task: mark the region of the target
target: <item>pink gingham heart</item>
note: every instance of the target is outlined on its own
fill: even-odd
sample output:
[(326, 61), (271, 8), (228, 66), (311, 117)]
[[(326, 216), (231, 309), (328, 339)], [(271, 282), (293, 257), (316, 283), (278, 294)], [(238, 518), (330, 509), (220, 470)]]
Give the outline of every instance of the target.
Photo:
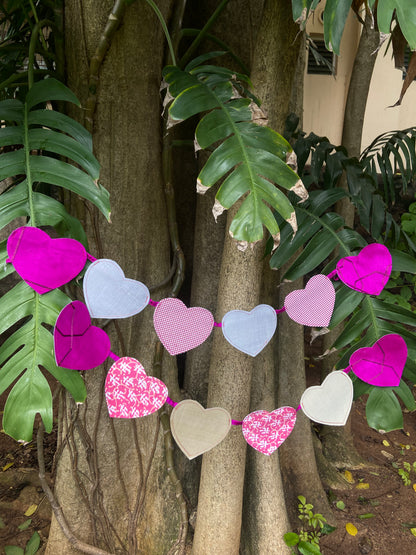
[(16, 271), (29, 286), (40, 294), (46, 293), (70, 281), (79, 274), (85, 265), (87, 254), (82, 244), (75, 240), (66, 238), (60, 239), (51, 239), (47, 233), (35, 227), (20, 227), (9, 236), (7, 244), (8, 262), (12, 263)]
[(286, 406), (277, 409), (270, 413), (264, 410), (255, 411), (246, 416), (243, 421), (242, 430), (245, 439), (253, 448), (266, 455), (271, 455), (287, 438), (293, 430), (296, 420), (296, 410), (291, 407)]
[(287, 295), (284, 302), (284, 306), (289, 317), (296, 322), (303, 325), (313, 327), (324, 327), (328, 325), (331, 319), (334, 307), (336, 294), (334, 287), (328, 277), (321, 274), (319, 274), (312, 277), (306, 284), (305, 289), (293, 291)]
[(90, 316), (87, 308), (81, 301), (74, 301), (64, 307), (57, 319), (54, 330), (54, 338), (55, 358), (57, 365), (66, 368), (77, 370), (88, 370), (96, 367), (103, 363), (109, 355), (111, 346), (110, 340), (105, 331), (97, 327), (92, 326)]
[(352, 289), (371, 295), (379, 295), (388, 281), (392, 268), (392, 258), (388, 248), (381, 244), (375, 243), (364, 247), (357, 256), (346, 257), (338, 261), (337, 266), (337, 273), (342, 282)]
[(165, 298), (157, 304), (154, 314), (154, 326), (157, 334), (160, 340), (168, 352), (172, 355), (176, 355), (190, 350), (198, 346), (205, 341), (210, 334), (214, 324), (214, 318), (209, 310), (199, 307), (187, 308), (183, 302), (175, 298)]
[(361, 380), (374, 386), (387, 387), (394, 387), (399, 385), (404, 367), (407, 359), (407, 346), (404, 340), (400, 335), (394, 334), (387, 334), (380, 339), (371, 347), (358, 349), (350, 356), (350, 366), (353, 371)]
[(165, 384), (160, 380), (154, 377), (148, 376), (140, 362), (133, 358), (127, 357), (122, 357), (112, 365), (107, 375), (105, 385), (105, 393), (108, 410), (110, 417), (123, 418), (136, 418), (148, 415), (153, 413), (160, 409), (166, 401), (168, 394), (168, 390)]

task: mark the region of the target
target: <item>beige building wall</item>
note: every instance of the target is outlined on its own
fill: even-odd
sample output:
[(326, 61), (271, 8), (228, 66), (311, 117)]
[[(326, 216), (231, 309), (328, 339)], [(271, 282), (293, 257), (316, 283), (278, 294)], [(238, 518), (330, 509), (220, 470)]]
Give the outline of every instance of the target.
[[(336, 76), (326, 75), (310, 75), (305, 71), (303, 128), (306, 133), (313, 132), (319, 135), (326, 136), (335, 145), (341, 144), (343, 118), (347, 92), (352, 68), (361, 30), (361, 26), (356, 19), (355, 15), (351, 12), (347, 20), (341, 43), (340, 54), (336, 63)], [(378, 54), (369, 93), (366, 110), (362, 140), (362, 149), (369, 145), (376, 136), (386, 131), (397, 130), (416, 125), (416, 81), (410, 86), (404, 98), (401, 106), (389, 108), (398, 100), (403, 81), (402, 72), (394, 68), (391, 49), (385, 54), (387, 47), (383, 45)], [(323, 37), (323, 23), (321, 15), (323, 9), (320, 5), (308, 23), (307, 30), (312, 37)]]

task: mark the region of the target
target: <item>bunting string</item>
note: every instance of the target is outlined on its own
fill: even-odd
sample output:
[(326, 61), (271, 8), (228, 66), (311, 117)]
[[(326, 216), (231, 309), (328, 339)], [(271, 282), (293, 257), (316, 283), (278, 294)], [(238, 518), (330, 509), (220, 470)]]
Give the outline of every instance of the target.
[(54, 330), (54, 349), (57, 366), (73, 370), (89, 370), (100, 365), (109, 357), (114, 361), (106, 376), (105, 393), (109, 415), (114, 418), (138, 418), (154, 413), (167, 403), (173, 407), (170, 418), (172, 434), (179, 447), (188, 458), (192, 459), (213, 448), (225, 438), (232, 425), (241, 425), (243, 435), (248, 444), (263, 454), (270, 455), (284, 442), (295, 426), (298, 410), (317, 423), (339, 426), (345, 425), (351, 409), (353, 397), (353, 383), (348, 375), (351, 371), (364, 382), (380, 387), (399, 386), (407, 355), (407, 347), (403, 338), (396, 334), (385, 335), (370, 347), (358, 349), (351, 355), (348, 368), (331, 372), (320, 385), (307, 388), (303, 393), (297, 409), (285, 405), (271, 412), (260, 410), (250, 413), (241, 421), (232, 419), (226, 408), (217, 407), (204, 409), (197, 401), (187, 399), (177, 403), (169, 398), (166, 385), (158, 378), (148, 375), (140, 362), (132, 357), (120, 357), (111, 351), (110, 339), (104, 330), (91, 324), (91, 318), (126, 318), (139, 313), (148, 305), (154, 306), (153, 324), (157, 335), (169, 354), (173, 356), (196, 348), (208, 338), (215, 326), (221, 328), (224, 338), (235, 348), (253, 357), (257, 356), (273, 337), (277, 324), (277, 314), (283, 313), (299, 324), (312, 327), (327, 327), (331, 320), (337, 295), (331, 280), (339, 280), (352, 289), (371, 295), (378, 295), (388, 281), (392, 267), (391, 254), (385, 246), (377, 243), (366, 246), (355, 256), (345, 257), (338, 261), (336, 269), (326, 276), (321, 274), (311, 277), (303, 289), (293, 291), (286, 296), (283, 307), (277, 309), (265, 304), (258, 305), (250, 311), (234, 310), (228, 312), (216, 323), (210, 311), (202, 307), (188, 307), (178, 298), (165, 298), (158, 301), (152, 300), (146, 284), (125, 277), (122, 268), (113, 260), (97, 259), (87, 252), (81, 243), (73, 239), (52, 239), (39, 228), (22, 227), (12, 232), (7, 243), (8, 259), (22, 279), (38, 293), (42, 295), (76, 278), (89, 261), (83, 280), (84, 302), (74, 301), (65, 306), (58, 316)]

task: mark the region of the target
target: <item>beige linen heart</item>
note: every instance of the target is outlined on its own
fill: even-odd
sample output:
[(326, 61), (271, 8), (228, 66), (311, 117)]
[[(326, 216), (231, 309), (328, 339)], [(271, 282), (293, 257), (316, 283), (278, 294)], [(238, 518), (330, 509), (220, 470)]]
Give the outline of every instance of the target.
[(196, 457), (211, 449), (221, 442), (227, 435), (231, 426), (231, 418), (229, 412), (222, 408), (211, 408), (205, 409), (197, 402), (193, 400), (184, 400), (176, 405), (172, 411), (170, 419), (172, 435), (182, 452), (191, 460)]

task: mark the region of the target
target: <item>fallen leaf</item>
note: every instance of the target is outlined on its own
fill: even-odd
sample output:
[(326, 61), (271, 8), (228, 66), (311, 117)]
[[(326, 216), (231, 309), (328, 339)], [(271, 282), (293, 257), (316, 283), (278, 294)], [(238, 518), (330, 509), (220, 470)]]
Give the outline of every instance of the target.
[(410, 530), (413, 535), (416, 536), (416, 528), (411, 528)]
[(27, 529), (31, 524), (32, 523), (32, 519), (30, 518), (18, 526), (18, 529), (22, 531)]
[(30, 505), (24, 514), (26, 516), (31, 516), (37, 509), (38, 505), (37, 504), (34, 504)]
[(383, 450), (381, 450), (381, 454), (390, 460), (394, 459), (394, 456), (391, 454)]
[(389, 447), (390, 445), (390, 444), (387, 440), (383, 440), (382, 443), (384, 446)]
[(358, 532), (357, 528), (351, 523), (347, 523), (346, 526), (346, 530), (348, 534), (352, 536), (356, 536)]
[(5, 471), (9, 468), (14, 465), (14, 462), (10, 462), (8, 463), (4, 466), (2, 468), (3, 473)]
[(344, 477), (347, 481), (347, 482), (352, 484), (356, 482), (355, 481), (353, 477), (351, 472), (347, 470), (345, 470), (344, 473)]
[(358, 518), (362, 519), (366, 519), (373, 518), (375, 515), (372, 513), (365, 513), (367, 514), (358, 515)]
[(356, 489), (369, 489), (370, 486), (369, 483), (359, 483), (356, 487)]
[(413, 488), (416, 493), (416, 483), (414, 483), (412, 487), (413, 487)]
[(341, 500), (339, 501), (337, 501), (336, 506), (338, 509), (343, 510), (345, 509), (345, 503)]

